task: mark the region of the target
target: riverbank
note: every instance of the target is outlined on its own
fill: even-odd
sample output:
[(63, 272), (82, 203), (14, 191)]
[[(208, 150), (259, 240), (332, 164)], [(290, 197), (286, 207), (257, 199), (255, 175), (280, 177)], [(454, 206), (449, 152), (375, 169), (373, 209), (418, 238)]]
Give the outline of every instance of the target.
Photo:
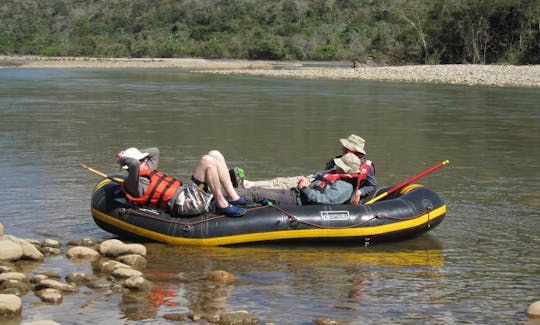
[(386, 66), (358, 65), (354, 69), (351, 62), (273, 61), (226, 60), (213, 60), (193, 58), (101, 58), (18, 56), (0, 56), (0, 68), (180, 68), (199, 73), (269, 77), (274, 78), (315, 79), (334, 80), (366, 80), (390, 82), (457, 84), (475, 86), (526, 87), (540, 88), (540, 65), (515, 66), (511, 65), (432, 65)]

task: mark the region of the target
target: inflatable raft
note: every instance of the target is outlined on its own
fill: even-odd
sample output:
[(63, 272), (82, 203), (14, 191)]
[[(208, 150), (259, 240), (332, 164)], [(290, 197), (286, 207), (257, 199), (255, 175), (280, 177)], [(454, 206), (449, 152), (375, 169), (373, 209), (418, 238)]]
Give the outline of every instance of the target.
[(210, 213), (188, 218), (173, 218), (165, 211), (154, 208), (134, 205), (127, 201), (118, 184), (107, 177), (95, 186), (91, 199), (92, 216), (97, 225), (104, 230), (121, 237), (139, 240), (156, 241), (176, 245), (202, 245), (211, 246), (261, 242), (297, 241), (302, 242), (341, 242), (367, 245), (376, 242), (402, 240), (420, 235), (438, 226), (442, 221), (446, 212), (446, 205), (436, 192), (417, 184), (409, 185), (382, 200), (369, 205), (318, 205), (296, 206), (262, 206), (249, 209), (245, 216), (233, 218)]

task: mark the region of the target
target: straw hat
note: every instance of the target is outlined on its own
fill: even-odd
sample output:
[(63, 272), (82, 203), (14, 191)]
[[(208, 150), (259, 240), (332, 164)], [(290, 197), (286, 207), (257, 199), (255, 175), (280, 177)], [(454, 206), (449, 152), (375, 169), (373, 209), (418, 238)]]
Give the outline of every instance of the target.
[(363, 154), (366, 154), (365, 149), (364, 151), (365, 140), (362, 138), (354, 134), (351, 134), (348, 138), (344, 139), (340, 139), (341, 142), (344, 147), (352, 151), (359, 152)]
[(334, 161), (335, 164), (345, 172), (343, 173), (349, 174), (354, 173), (358, 173), (360, 169), (360, 159), (355, 155), (351, 153), (347, 153), (340, 158), (335, 158)]

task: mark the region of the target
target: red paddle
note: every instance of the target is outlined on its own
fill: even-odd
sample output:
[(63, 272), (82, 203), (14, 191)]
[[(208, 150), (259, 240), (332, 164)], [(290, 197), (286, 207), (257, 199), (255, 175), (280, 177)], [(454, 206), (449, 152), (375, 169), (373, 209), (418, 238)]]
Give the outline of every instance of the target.
[(434, 166), (411, 178), (404, 182), (381, 194), (365, 203), (367, 205), (375, 202), (402, 188), (407, 185), (424, 176), (443, 166), (447, 164), (449, 164), (449, 160), (446, 160)]

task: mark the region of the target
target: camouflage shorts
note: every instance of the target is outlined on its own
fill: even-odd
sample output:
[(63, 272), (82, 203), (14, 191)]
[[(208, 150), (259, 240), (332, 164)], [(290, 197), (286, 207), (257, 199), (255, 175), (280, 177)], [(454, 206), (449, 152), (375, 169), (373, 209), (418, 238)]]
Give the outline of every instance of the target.
[(177, 197), (174, 205), (171, 212), (173, 216), (192, 216), (196, 215), (201, 214), (208, 211), (213, 195), (199, 188), (194, 182), (190, 181), (179, 193)]

